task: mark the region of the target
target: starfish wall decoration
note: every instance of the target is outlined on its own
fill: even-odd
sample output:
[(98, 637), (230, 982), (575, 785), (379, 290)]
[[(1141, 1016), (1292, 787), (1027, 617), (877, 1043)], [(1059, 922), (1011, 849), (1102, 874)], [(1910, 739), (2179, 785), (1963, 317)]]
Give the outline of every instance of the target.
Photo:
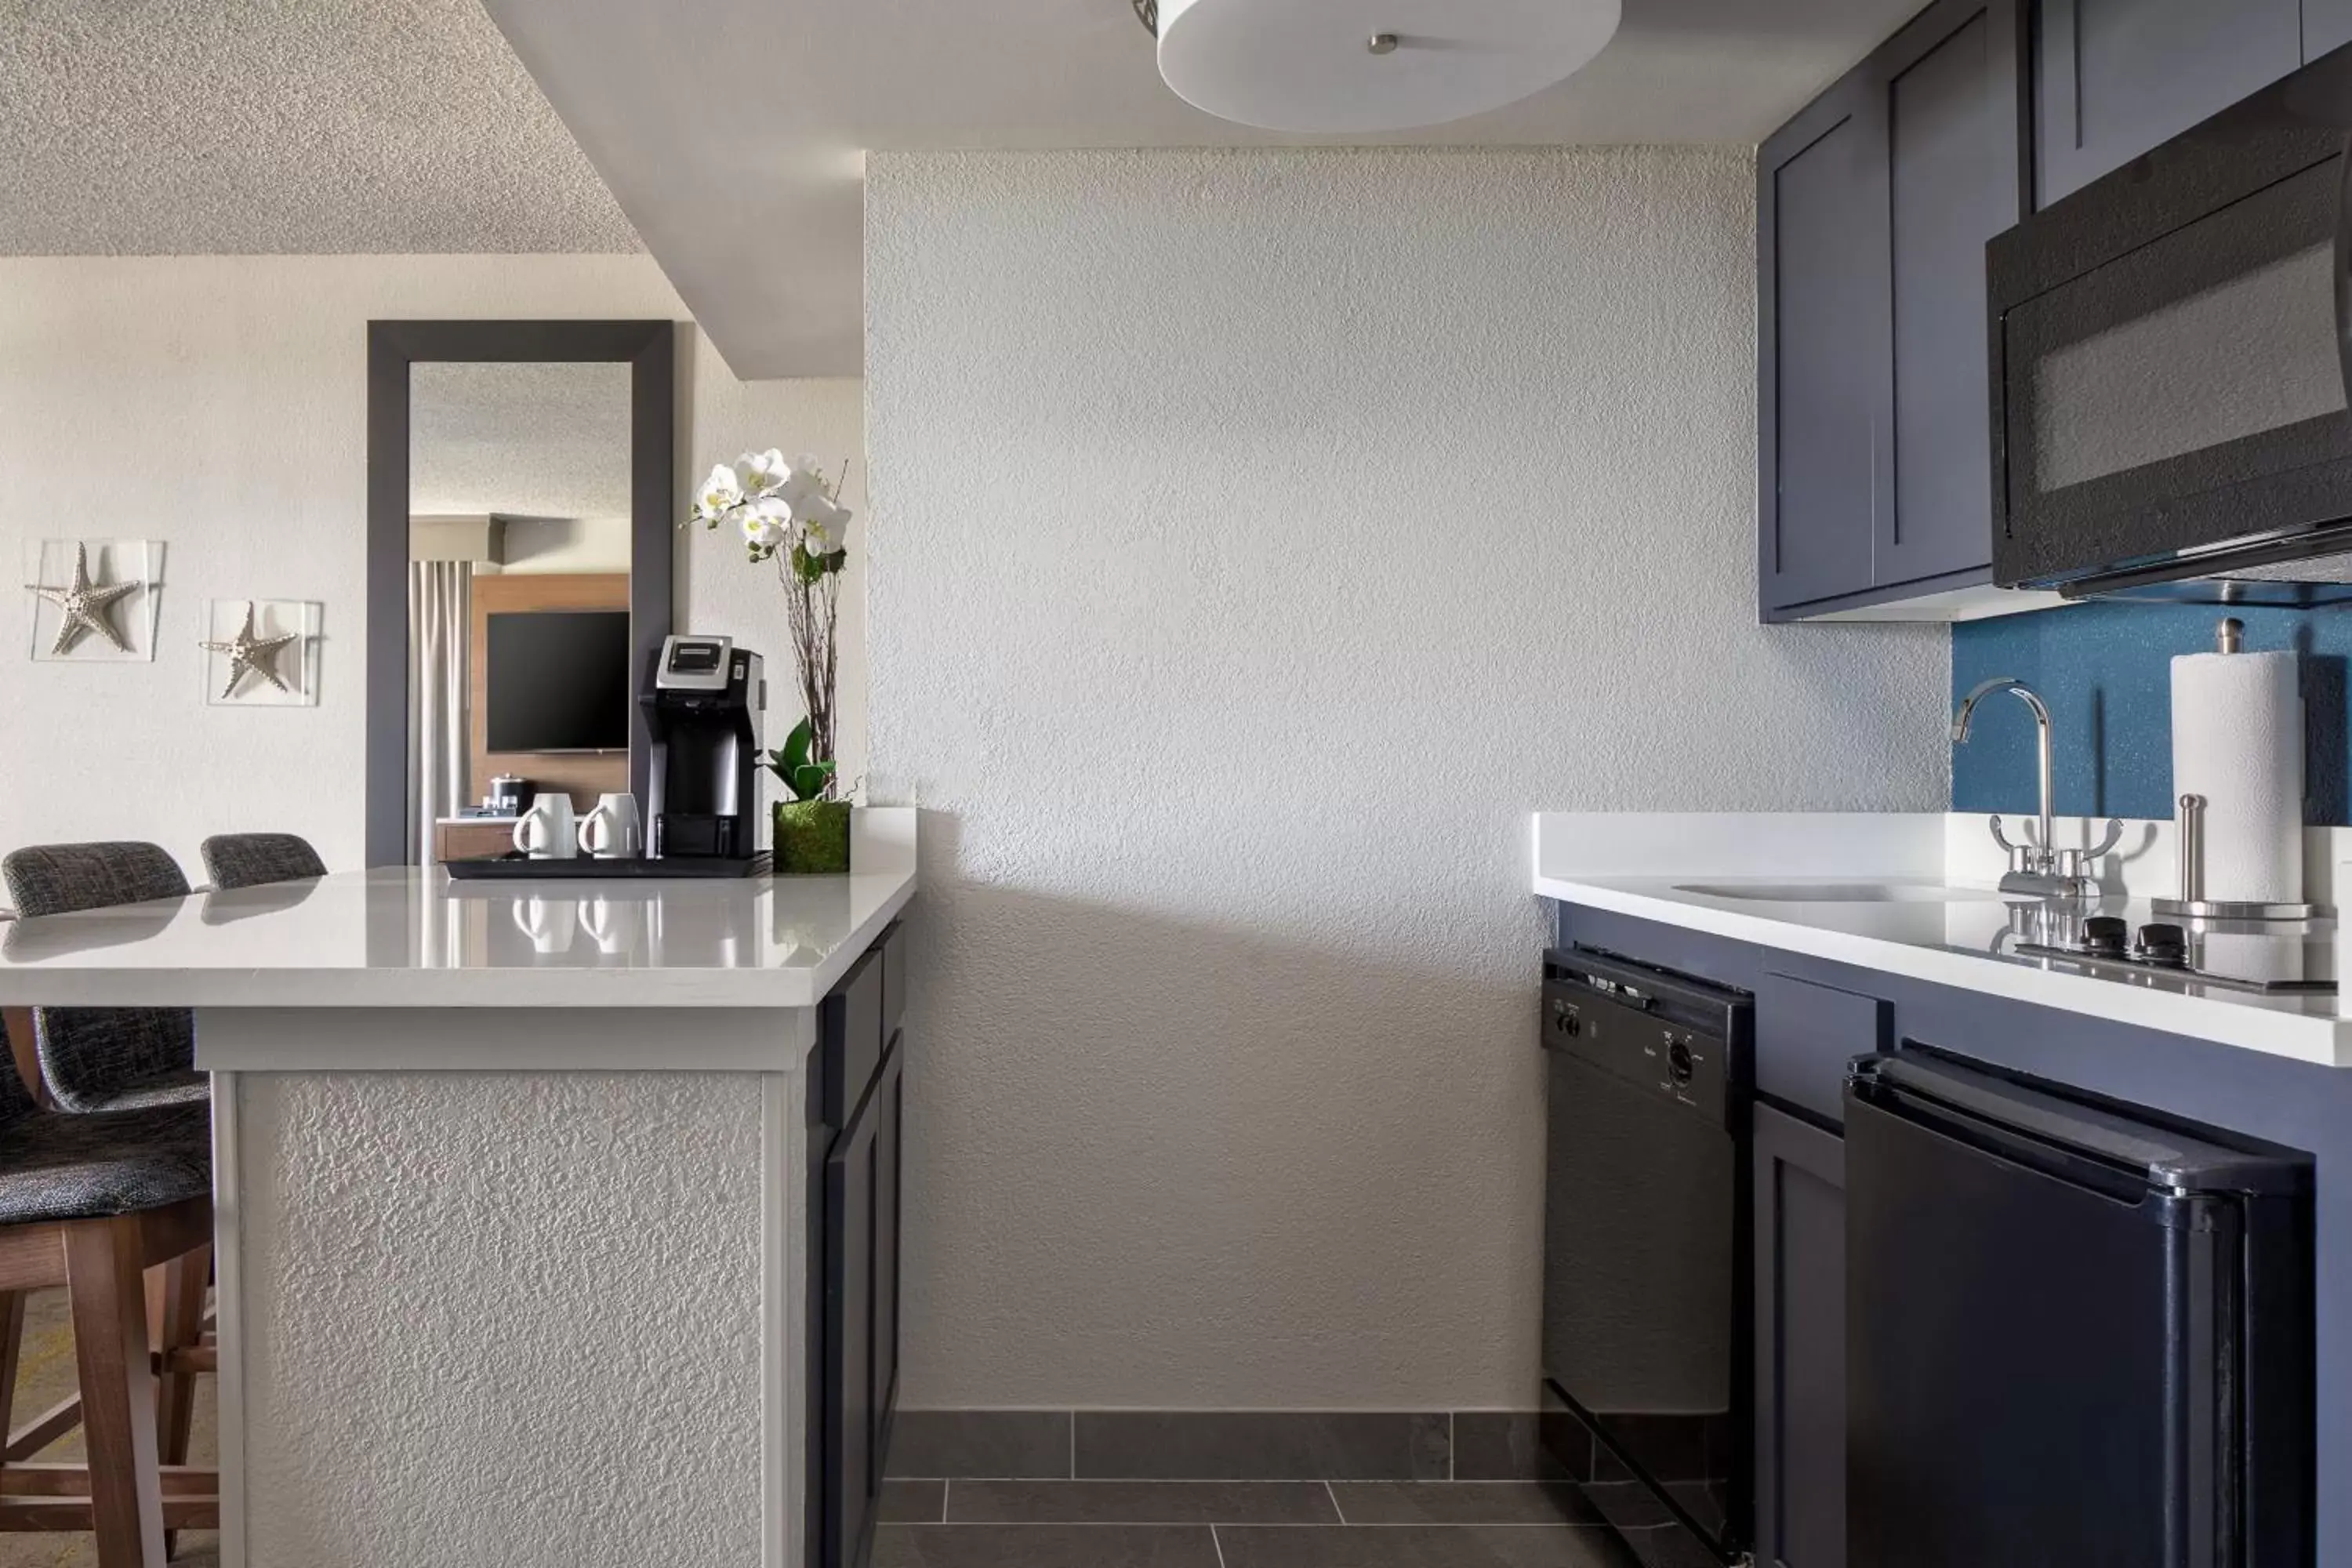
[(289, 689), (275, 668), (275, 657), (281, 648), (299, 640), (296, 633), (263, 638), (256, 634), (256, 604), (247, 602), (240, 628), (233, 638), (226, 641), (207, 640), (201, 644), (204, 650), (226, 654), (229, 659), (229, 675), (221, 697), (224, 700), (234, 695), (247, 674), (257, 674), (280, 693)]
[(60, 621), (51, 654), (58, 657), (68, 651), (85, 631), (95, 632), (106, 639), (117, 651), (130, 652), (128, 643), (107, 614), (107, 607), (118, 598), (141, 587), (136, 582), (101, 585), (91, 583), (88, 570), (86, 544), (78, 542), (70, 584), (61, 588), (28, 584), (26, 588), (60, 610)]

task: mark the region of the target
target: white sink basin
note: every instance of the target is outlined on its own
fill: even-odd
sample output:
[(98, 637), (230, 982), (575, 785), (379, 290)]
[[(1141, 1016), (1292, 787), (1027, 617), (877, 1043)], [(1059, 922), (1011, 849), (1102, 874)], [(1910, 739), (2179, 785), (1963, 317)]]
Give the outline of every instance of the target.
[(1676, 891), (1727, 900), (1791, 903), (1926, 903), (2002, 900), (2003, 895), (1992, 889), (1952, 887), (1936, 884), (1889, 882), (1727, 882), (1677, 885)]

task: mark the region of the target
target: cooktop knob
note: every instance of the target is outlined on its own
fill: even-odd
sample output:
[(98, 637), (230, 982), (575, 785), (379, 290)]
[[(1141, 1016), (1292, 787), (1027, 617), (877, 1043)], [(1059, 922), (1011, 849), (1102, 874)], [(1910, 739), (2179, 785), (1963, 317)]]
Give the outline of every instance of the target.
[(2151, 963), (2179, 964), (2186, 961), (2186, 939), (2181, 926), (2167, 923), (2151, 923), (2141, 926), (2137, 935), (2137, 951), (2139, 957)]
[(2095, 916), (2084, 921), (2081, 945), (2084, 952), (2095, 955), (2121, 957), (2125, 952), (2129, 931), (2128, 923), (2123, 918), (2112, 916)]

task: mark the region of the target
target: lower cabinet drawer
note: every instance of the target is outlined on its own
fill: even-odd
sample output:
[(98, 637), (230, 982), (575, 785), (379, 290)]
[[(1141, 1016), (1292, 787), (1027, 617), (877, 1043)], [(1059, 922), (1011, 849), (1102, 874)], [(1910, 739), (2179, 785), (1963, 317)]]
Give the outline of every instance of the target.
[(1891, 1005), (1883, 1000), (1767, 971), (1759, 979), (1755, 1000), (1755, 1072), (1757, 1091), (1841, 1126), (1843, 1085), (1848, 1062), (1854, 1057), (1885, 1050), (1891, 1033)]

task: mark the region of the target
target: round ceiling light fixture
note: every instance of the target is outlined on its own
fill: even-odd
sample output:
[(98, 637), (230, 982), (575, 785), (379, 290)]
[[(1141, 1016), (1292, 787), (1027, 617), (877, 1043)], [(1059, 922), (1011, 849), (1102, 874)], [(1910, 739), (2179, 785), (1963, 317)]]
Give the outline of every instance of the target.
[(1507, 105), (1566, 79), (1591, 60), (1612, 37), (1621, 19), (1621, 0), (1161, 0), (1149, 10), (1137, 0), (1138, 14), (1155, 27), (1162, 79), (1183, 100), (1220, 118), (1263, 129), (1298, 132), (1354, 133), (1402, 130), (1442, 123)]

